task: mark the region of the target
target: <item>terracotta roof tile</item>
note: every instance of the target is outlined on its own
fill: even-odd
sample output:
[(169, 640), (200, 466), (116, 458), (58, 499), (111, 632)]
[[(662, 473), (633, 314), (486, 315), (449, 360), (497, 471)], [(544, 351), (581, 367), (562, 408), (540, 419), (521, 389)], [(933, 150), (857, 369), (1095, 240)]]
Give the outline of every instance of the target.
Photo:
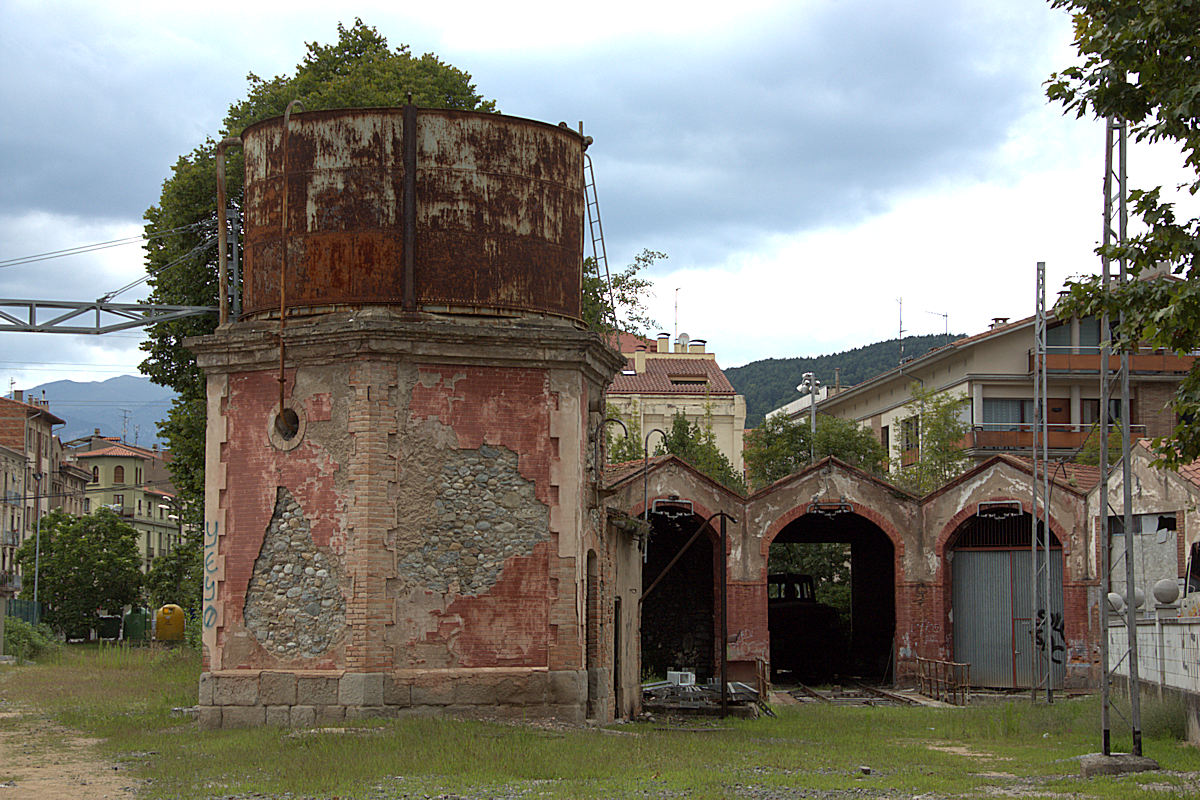
[(639, 345), (645, 346), (647, 350), (652, 351), (656, 350), (657, 345), (655, 340), (644, 337), (635, 334), (624, 332), (618, 333), (618, 349), (623, 354), (634, 353)]
[(114, 445), (114, 446), (102, 448), (98, 450), (88, 451), (75, 454), (76, 458), (104, 457), (117, 456), (145, 458), (150, 456), (150, 451), (145, 451), (138, 448), (127, 447), (120, 445)]
[[(1085, 493), (1099, 484), (1100, 480), (1100, 470), (1098, 466), (1083, 465), (1071, 462), (1045, 461), (1038, 460), (1037, 465), (1040, 472), (1047, 469), (1052, 479), (1057, 483), (1066, 485)], [(1033, 459), (1023, 455), (1006, 453), (1002, 456), (1024, 463), (1027, 467), (1033, 465)]]
[[(736, 391), (714, 360), (706, 358), (647, 358), (645, 362), (646, 371), (636, 375), (618, 374), (609, 389), (609, 394), (688, 394), (735, 395)], [(627, 370), (633, 370), (633, 361), (627, 363)]]

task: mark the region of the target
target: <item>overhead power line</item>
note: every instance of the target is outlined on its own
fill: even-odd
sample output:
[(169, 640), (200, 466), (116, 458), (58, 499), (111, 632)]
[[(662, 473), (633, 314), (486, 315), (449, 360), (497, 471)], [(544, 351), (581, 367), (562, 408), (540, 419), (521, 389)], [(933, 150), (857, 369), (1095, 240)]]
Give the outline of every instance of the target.
[(197, 222), (187, 225), (161, 231), (150, 234), (140, 234), (136, 236), (85, 245), (37, 254), (0, 260), (0, 268), (5, 268), (57, 258), (83, 254), (100, 250), (136, 243), (144, 242), (163, 237), (175, 233), (185, 231), (199, 227), (202, 223)]

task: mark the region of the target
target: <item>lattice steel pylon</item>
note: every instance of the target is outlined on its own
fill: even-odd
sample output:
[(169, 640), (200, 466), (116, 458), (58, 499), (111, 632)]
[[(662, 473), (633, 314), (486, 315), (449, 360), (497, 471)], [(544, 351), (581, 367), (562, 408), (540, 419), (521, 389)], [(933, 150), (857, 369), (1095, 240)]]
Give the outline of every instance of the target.
[[(1101, 543), (1101, 593), (1100, 626), (1102, 673), (1101, 698), (1102, 749), (1105, 755), (1111, 755), (1111, 694), (1112, 674), (1122, 661), (1128, 660), (1132, 745), (1133, 755), (1142, 755), (1136, 616), (1137, 610), (1133, 547), (1130, 453), (1129, 354), (1127, 346), (1122, 348), (1120, 358), (1121, 408), (1120, 417), (1122, 446), (1124, 559), (1125, 563), (1125, 621), (1128, 647), (1114, 665), (1109, 651), (1108, 618), (1112, 566), (1109, 515), (1111, 508), (1108, 495), (1109, 465), (1108, 443), (1109, 429), (1109, 365), (1111, 335), (1109, 315), (1104, 310), (1101, 317), (1100, 410), (1101, 433), (1100, 448), (1100, 493), (1099, 536)], [(1127, 127), (1124, 121), (1111, 116), (1106, 123), (1104, 195), (1104, 223), (1102, 235), (1102, 291), (1107, 295), (1110, 287), (1111, 267), (1108, 248), (1114, 244), (1123, 245), (1127, 240), (1127, 178), (1126, 161)], [(1127, 280), (1127, 262), (1123, 252), (1119, 259), (1119, 279), (1122, 284)]]
[[(1044, 681), (1046, 702), (1053, 702), (1053, 662), (1052, 623), (1053, 605), (1050, 530), (1047, 404), (1046, 337), (1047, 318), (1046, 305), (1045, 262), (1036, 262), (1036, 302), (1034, 364), (1034, 392), (1035, 422), (1032, 442), (1031, 507), (1031, 577), (1030, 674), (1031, 700), (1036, 701), (1038, 689)], [(1039, 469), (1039, 439), (1041, 448)]]

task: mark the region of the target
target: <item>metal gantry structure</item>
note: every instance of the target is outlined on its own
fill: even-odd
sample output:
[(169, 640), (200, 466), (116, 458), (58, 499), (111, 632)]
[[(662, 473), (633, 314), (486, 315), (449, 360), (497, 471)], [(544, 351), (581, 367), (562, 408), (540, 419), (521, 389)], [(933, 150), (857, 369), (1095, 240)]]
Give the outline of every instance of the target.
[[(1099, 536), (1101, 547), (1100, 627), (1102, 672), (1101, 691), (1102, 752), (1111, 756), (1112, 676), (1121, 663), (1127, 661), (1133, 755), (1142, 756), (1142, 744), (1136, 615), (1137, 608), (1132, 516), (1129, 359), (1128, 345), (1121, 347), (1118, 378), (1120, 382), (1120, 424), (1122, 448), (1123, 522), (1125, 588), (1124, 615), (1128, 648), (1114, 661), (1109, 649), (1108, 626), (1112, 569), (1110, 511), (1108, 484), (1110, 475), (1108, 446), (1110, 393), (1109, 372), (1111, 341), (1110, 320), (1106, 310), (1101, 316), (1100, 371), (1100, 495)], [(1111, 261), (1108, 248), (1114, 244), (1121, 245), (1127, 241), (1127, 127), (1124, 120), (1110, 116), (1106, 124), (1104, 195), (1104, 222), (1102, 236), (1102, 291), (1107, 294), (1111, 284)], [(1118, 261), (1118, 280), (1123, 284), (1128, 278), (1126, 256), (1122, 253)]]
[[(146, 275), (122, 288), (91, 301), (0, 298), (0, 332), (101, 335), (128, 329), (148, 326), (194, 316), (217, 313), (222, 309), (232, 308), (233, 319), (240, 317), (240, 278), (238, 241), (240, 234), (240, 218), (236, 209), (226, 209), (226, 224), (232, 231), (233, 248), (225, 248), (225, 237), (220, 237), (222, 267), (226, 261), (225, 250), (229, 250), (229, 260), (232, 271), (232, 280), (220, 281), (225, 290), (220, 298), (221, 306), (201, 306), (146, 303), (113, 303), (112, 298), (152, 276)], [(180, 258), (158, 271), (163, 271), (184, 262), (185, 258)], [(187, 256), (199, 252), (199, 246)]]

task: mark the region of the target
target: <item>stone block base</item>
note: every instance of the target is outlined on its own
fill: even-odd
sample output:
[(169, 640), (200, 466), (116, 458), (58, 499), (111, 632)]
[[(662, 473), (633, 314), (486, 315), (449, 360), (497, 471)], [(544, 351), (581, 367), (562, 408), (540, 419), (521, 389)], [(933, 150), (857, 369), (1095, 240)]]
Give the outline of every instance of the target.
[(465, 717), (512, 719), (553, 719), (582, 724), (587, 710), (589, 680), (586, 670), (539, 670), (507, 668), (420, 670), (362, 673), (327, 671), (235, 670), (203, 673), (200, 680), (200, 727), (210, 729), (267, 725), (299, 727), (339, 724), (347, 720), (443, 715)]

